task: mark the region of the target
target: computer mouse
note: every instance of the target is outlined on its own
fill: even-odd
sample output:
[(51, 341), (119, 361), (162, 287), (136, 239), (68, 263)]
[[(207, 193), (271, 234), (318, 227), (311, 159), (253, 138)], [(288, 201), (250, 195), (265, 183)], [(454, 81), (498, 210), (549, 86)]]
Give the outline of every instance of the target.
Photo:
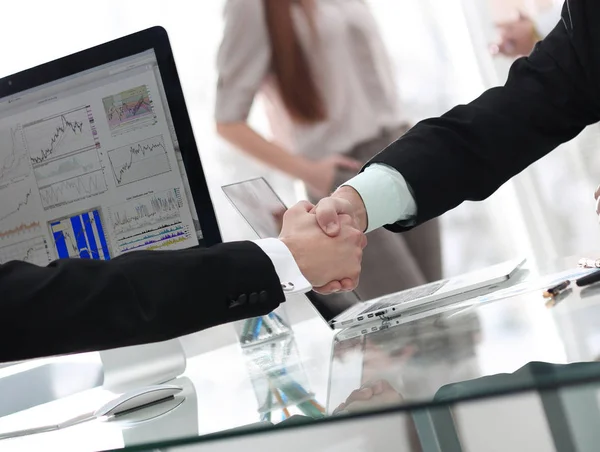
[(107, 403), (94, 412), (94, 416), (101, 417), (115, 416), (151, 405), (172, 398), (184, 389), (176, 385), (153, 385), (141, 388), (125, 393), (117, 398)]

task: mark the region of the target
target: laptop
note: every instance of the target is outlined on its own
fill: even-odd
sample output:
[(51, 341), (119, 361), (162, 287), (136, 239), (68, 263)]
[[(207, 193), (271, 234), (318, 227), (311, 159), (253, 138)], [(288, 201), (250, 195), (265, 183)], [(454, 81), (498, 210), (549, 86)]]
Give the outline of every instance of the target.
[[(434, 304), (439, 304), (452, 299), (456, 296), (464, 294), (475, 296), (495, 290), (498, 284), (510, 279), (524, 263), (526, 259), (516, 259), (456, 277), (442, 280), (356, 304), (328, 321), (332, 328), (343, 329), (365, 323), (387, 320), (398, 317), (407, 312), (415, 313), (431, 309)], [(228, 199), (250, 226), (261, 238), (278, 237), (279, 231), (276, 217), (287, 208), (264, 178), (256, 178), (250, 180), (223, 186), (223, 190)]]
[[(43, 267), (58, 258), (109, 260), (134, 250), (173, 250), (196, 247), (207, 247), (222, 241), (204, 175), (167, 33), (162, 27), (153, 27), (0, 79), (0, 264), (17, 259)], [(105, 368), (105, 386), (111, 379), (111, 367), (120, 367), (121, 375), (130, 377), (141, 369), (150, 375), (153, 368), (163, 378), (177, 375), (183, 369), (167, 369), (173, 362), (185, 367), (185, 356), (177, 340), (137, 347), (136, 351), (116, 350), (101, 352)]]

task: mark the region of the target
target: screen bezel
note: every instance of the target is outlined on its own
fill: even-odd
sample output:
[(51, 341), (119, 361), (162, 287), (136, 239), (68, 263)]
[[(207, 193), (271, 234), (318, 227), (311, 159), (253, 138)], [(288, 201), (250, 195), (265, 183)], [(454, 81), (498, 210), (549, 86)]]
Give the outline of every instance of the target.
[(152, 50), (154, 51), (177, 138), (195, 207), (197, 212), (203, 239), (199, 241), (199, 246), (208, 247), (222, 242), (214, 208), (209, 191), (194, 135), (184, 96), (167, 32), (163, 27), (155, 26), (61, 58), (17, 73), (0, 79), (0, 99), (14, 95), (86, 71)]

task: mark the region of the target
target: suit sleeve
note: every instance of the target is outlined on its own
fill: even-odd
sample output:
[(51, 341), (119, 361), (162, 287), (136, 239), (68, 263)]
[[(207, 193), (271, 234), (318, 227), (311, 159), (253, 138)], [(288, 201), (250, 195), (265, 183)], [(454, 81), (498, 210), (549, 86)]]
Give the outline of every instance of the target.
[(45, 267), (15, 261), (0, 266), (0, 362), (20, 360), (35, 357), (100, 350), (166, 340), (224, 323), (265, 314), (276, 308), (285, 299), (278, 276), (269, 257), (253, 242), (235, 242), (204, 249), (192, 249), (177, 251), (145, 251), (133, 252), (108, 261), (73, 259), (58, 260)]
[(467, 200), (476, 201), (485, 199), (512, 177), (563, 143), (575, 137), (587, 126), (600, 120), (600, 26), (600, 3), (596, 0), (568, 0), (563, 7), (561, 21), (545, 40), (538, 44), (530, 56), (516, 61), (512, 67), (505, 86), (490, 89), (468, 105), (458, 106), (439, 118), (423, 121), (369, 162), (387, 164), (400, 172), (413, 192), (417, 207), (417, 220), (410, 223), (397, 223), (386, 227), (395, 231), (405, 230), (438, 216)]

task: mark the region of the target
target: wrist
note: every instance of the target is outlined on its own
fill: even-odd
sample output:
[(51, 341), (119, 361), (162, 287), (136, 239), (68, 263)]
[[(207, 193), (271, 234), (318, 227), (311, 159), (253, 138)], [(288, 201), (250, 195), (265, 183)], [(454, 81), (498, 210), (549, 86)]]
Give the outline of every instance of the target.
[(350, 202), (354, 209), (355, 218), (361, 231), (366, 231), (368, 226), (368, 217), (363, 199), (357, 191), (352, 186), (340, 186), (331, 196), (344, 199)]
[(280, 235), (278, 238), (285, 246), (289, 252), (297, 266), (300, 272), (304, 278), (308, 279), (306, 275), (306, 268), (304, 268), (304, 264), (303, 259), (301, 253), (299, 249), (297, 249), (295, 241), (291, 237), (287, 236)]

